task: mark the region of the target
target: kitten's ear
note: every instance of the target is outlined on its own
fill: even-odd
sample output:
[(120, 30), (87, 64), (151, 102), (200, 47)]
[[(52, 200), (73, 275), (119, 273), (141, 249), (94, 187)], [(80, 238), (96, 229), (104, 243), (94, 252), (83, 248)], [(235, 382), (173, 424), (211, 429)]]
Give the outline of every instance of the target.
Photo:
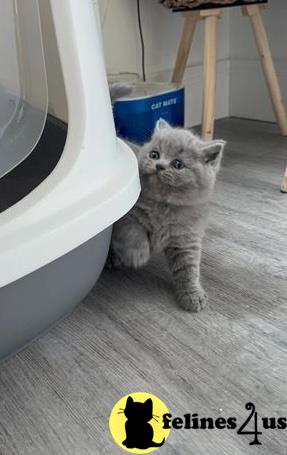
[(159, 131), (165, 129), (170, 129), (171, 127), (169, 123), (165, 120), (161, 118), (156, 122), (155, 131)]
[(144, 403), (146, 407), (146, 409), (147, 407), (152, 414), (152, 409), (153, 405), (152, 400), (150, 397), (149, 399), (147, 399), (145, 403)]
[(201, 148), (203, 158), (205, 163), (211, 165), (215, 167), (219, 166), (226, 143), (225, 141), (221, 140), (215, 140), (205, 145)]
[(130, 395), (127, 399), (126, 407), (127, 406), (128, 407), (132, 405), (133, 403), (134, 402), (132, 397)]

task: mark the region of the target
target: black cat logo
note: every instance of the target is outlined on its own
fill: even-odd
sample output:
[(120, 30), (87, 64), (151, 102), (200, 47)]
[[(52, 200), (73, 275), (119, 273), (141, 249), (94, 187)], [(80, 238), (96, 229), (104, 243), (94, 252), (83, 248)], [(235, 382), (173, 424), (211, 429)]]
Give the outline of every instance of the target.
[(165, 438), (160, 442), (153, 441), (154, 433), (153, 427), (149, 422), (157, 416), (153, 416), (153, 402), (151, 398), (148, 398), (144, 403), (140, 402), (134, 401), (132, 397), (128, 396), (125, 408), (120, 411), (120, 412), (125, 414), (127, 420), (125, 424), (126, 438), (122, 443), (127, 449), (136, 449), (145, 450), (154, 447), (161, 447), (165, 442)]
[(112, 437), (121, 449), (134, 454), (147, 454), (160, 449), (166, 442), (171, 430), (169, 427), (165, 426), (163, 416), (167, 414), (170, 415), (170, 411), (164, 402), (159, 398), (151, 393), (143, 392), (135, 392), (124, 396), (115, 404), (111, 412), (109, 420), (109, 426)]

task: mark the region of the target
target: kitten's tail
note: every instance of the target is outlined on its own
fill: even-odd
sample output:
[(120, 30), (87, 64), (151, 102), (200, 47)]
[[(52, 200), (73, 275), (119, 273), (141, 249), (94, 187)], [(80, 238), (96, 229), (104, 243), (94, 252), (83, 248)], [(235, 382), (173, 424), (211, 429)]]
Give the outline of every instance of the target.
[(149, 447), (159, 447), (163, 446), (164, 442), (165, 444), (165, 439), (164, 437), (161, 443), (157, 443), (153, 441), (152, 442), (151, 446)]
[(133, 89), (131, 85), (127, 83), (113, 83), (109, 85), (110, 95), (112, 103), (117, 99), (128, 95), (132, 92)]

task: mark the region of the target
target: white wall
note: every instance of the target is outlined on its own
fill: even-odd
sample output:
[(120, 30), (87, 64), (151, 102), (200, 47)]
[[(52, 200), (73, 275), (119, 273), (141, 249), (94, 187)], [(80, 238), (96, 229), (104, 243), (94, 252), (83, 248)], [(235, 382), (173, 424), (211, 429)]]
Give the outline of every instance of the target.
[[(111, 73), (123, 72), (127, 71), (141, 73), (141, 62), (140, 43), (138, 30), (136, 0), (99, 0), (107, 71)], [(147, 78), (154, 80), (170, 80), (183, 24), (183, 14), (173, 13), (162, 6), (155, 0), (141, 0), (143, 31), (146, 49), (146, 60)], [(195, 38), (184, 81), (186, 88), (186, 126), (198, 125), (201, 120), (202, 84), (203, 36), (203, 24), (199, 23)], [(219, 25), (218, 68), (218, 81), (216, 114), (218, 118), (228, 116), (229, 107), (229, 14), (227, 10)]]
[[(271, 104), (268, 96), (248, 18), (242, 16), (239, 7), (226, 11), (219, 23), (218, 72), (216, 117), (221, 118), (229, 115), (266, 120), (274, 120)], [(100, 6), (106, 64), (108, 73), (128, 72), (141, 73), (140, 41), (138, 32), (136, 0), (92, 0)], [(155, 80), (170, 80), (184, 18), (178, 13), (174, 14), (157, 3), (157, 0), (141, 0), (142, 10), (143, 29), (146, 47), (146, 64), (148, 78)], [(49, 0), (40, 0), (41, 14), (46, 54), (50, 103), (50, 112), (62, 119), (67, 120), (67, 111), (64, 87), (49, 4)], [(264, 16), (285, 100), (287, 105), (287, 48), (286, 44), (287, 0), (272, 0), (269, 4)], [(184, 80), (186, 87), (186, 126), (198, 125), (201, 120), (202, 86), (203, 24), (199, 23)]]
[[(230, 115), (236, 116), (270, 121), (274, 121), (274, 117), (271, 105), (259, 59), (249, 18), (243, 17), (239, 8), (234, 8), (231, 13), (230, 22), (230, 51), (231, 63), (230, 86)], [(272, 51), (282, 90), (284, 99), (287, 105), (287, 34), (286, 30), (287, 26), (287, 0), (271, 0), (263, 15), (271, 45)]]

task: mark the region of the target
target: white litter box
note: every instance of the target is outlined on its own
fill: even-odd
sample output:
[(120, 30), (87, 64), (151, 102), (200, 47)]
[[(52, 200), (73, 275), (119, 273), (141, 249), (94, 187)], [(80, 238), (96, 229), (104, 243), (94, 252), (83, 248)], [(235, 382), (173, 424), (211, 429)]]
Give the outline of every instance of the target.
[[(63, 72), (69, 113), (67, 140), (60, 160), (50, 175), (38, 186), (21, 200), (0, 214), (0, 359), (18, 350), (79, 303), (95, 283), (103, 269), (109, 246), (112, 224), (127, 212), (137, 200), (140, 189), (136, 159), (130, 149), (122, 142), (116, 138), (102, 53), (99, 17), (94, 14), (93, 0), (50, 0)], [(46, 75), (42, 56), (41, 33), (37, 0), (1, 0), (0, 9), (9, 37), (13, 36), (14, 60), (11, 54), (11, 43), (8, 39), (0, 46), (0, 59), (4, 59), (3, 46), (7, 45), (6, 53), (7, 61), (1, 62), (0, 83), (8, 111), (0, 116), (0, 173), (7, 176), (11, 170), (27, 157), (37, 143), (45, 123), (47, 106)], [(9, 78), (2, 76), (2, 67), (12, 63), (11, 72), (17, 72), (17, 87), (11, 88)]]

